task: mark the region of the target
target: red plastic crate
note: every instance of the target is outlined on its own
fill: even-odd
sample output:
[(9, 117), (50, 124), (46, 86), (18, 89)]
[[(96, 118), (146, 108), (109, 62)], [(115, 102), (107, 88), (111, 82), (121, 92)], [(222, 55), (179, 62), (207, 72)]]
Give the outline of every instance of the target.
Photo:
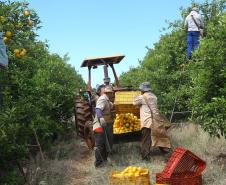
[(161, 173), (157, 173), (156, 176), (156, 183), (163, 184), (167, 184), (165, 183), (172, 185), (202, 185), (202, 176), (200, 175), (192, 177), (188, 176), (183, 175), (185, 174), (174, 176), (176, 177), (167, 178), (163, 176), (165, 175)]
[(163, 173), (165, 178), (169, 178), (178, 176), (179, 173), (180, 177), (182, 175), (189, 177), (199, 176), (205, 168), (206, 166), (206, 162), (201, 159), (188, 150), (185, 149), (181, 147), (179, 147), (175, 149), (172, 155), (167, 163), (165, 168), (162, 173), (162, 175)]

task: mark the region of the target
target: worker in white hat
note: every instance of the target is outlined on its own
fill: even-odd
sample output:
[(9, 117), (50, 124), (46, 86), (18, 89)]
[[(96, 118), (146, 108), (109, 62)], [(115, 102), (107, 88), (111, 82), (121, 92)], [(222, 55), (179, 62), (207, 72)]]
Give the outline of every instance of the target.
[(95, 145), (95, 159), (96, 157), (95, 164), (94, 162), (95, 167), (100, 167), (103, 162), (107, 161), (108, 154), (111, 153), (113, 144), (113, 128), (114, 118), (112, 114), (113, 107), (113, 103), (110, 100), (110, 98), (114, 92), (112, 87), (108, 85), (104, 87), (103, 95), (102, 93), (98, 99), (96, 105), (96, 116), (94, 120), (93, 131), (94, 129)]
[(199, 38), (200, 34), (202, 37), (203, 35), (204, 22), (202, 17), (200, 13), (199, 15), (199, 8), (197, 7), (193, 7), (191, 11), (187, 17), (186, 17), (185, 21), (185, 25), (187, 28), (187, 63), (190, 58), (191, 58), (192, 52), (198, 48), (199, 44)]

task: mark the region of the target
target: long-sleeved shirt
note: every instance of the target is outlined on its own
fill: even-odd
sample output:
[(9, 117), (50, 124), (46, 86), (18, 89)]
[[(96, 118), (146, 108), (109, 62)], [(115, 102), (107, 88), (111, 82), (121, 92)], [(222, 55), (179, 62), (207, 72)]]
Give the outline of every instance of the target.
[(96, 116), (94, 120), (93, 130), (97, 129), (97, 128), (101, 127), (99, 123), (98, 119), (102, 117), (105, 119), (106, 123), (110, 123), (114, 121), (113, 118), (111, 111), (113, 108), (113, 103), (111, 102), (110, 101), (107, 95), (106, 94), (102, 94), (104, 95), (101, 95), (98, 99), (96, 103)]
[(204, 22), (202, 17), (199, 13), (195, 11), (191, 11), (189, 15), (186, 17), (185, 22), (185, 26), (189, 27), (188, 28), (188, 31), (199, 31), (199, 29), (192, 18), (192, 14), (193, 16), (196, 21), (196, 22), (199, 26), (199, 27), (203, 28), (204, 26)]
[[(151, 126), (153, 121), (152, 120), (152, 114), (159, 114), (159, 110), (157, 106), (157, 98), (153, 93), (149, 92), (146, 92), (142, 95), (140, 95), (135, 98), (133, 104), (136, 106), (140, 106), (140, 110), (141, 128), (145, 127), (148, 128), (152, 127)], [(148, 104), (148, 106), (145, 100), (144, 96), (146, 97)], [(149, 109), (151, 108), (151, 110)], [(149, 107), (150, 105), (150, 108)]]

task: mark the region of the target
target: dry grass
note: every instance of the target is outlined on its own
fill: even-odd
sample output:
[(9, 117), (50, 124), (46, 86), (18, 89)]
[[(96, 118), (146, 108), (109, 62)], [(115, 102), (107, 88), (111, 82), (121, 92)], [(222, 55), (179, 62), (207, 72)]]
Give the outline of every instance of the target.
[(204, 172), (204, 176), (203, 178), (204, 184), (209, 185), (225, 185), (226, 183), (226, 158), (222, 158), (218, 157), (220, 153), (226, 153), (226, 142), (225, 138), (214, 138), (209, 136), (209, 134), (205, 133), (199, 126), (191, 124), (183, 124), (182, 127), (174, 129), (171, 130), (172, 142), (175, 146), (182, 146), (190, 150), (201, 158), (207, 162), (207, 166)]
[[(109, 157), (109, 161), (107, 165), (96, 170), (93, 165), (94, 159), (94, 155), (92, 151), (87, 150), (84, 142), (77, 138), (76, 138), (67, 142), (63, 142), (53, 147), (51, 152), (48, 154), (49, 159), (35, 166), (33, 164), (33, 168), (39, 167), (38, 173), (33, 178), (33, 184), (46, 185), (44, 184), (59, 185), (101, 185), (99, 184), (108, 185), (108, 177), (111, 172), (115, 170), (121, 170), (129, 165), (145, 167), (150, 169), (151, 175), (151, 181), (153, 185), (155, 181), (155, 173), (162, 171), (167, 161), (167, 156), (161, 156), (158, 152), (154, 153), (150, 160), (151, 161), (141, 161), (139, 153), (139, 142), (123, 143), (114, 145), (114, 154)], [(182, 146), (192, 151), (207, 162), (207, 167), (203, 175), (204, 185), (226, 185), (226, 159), (216, 157), (222, 152), (226, 152), (226, 140), (223, 138), (212, 138), (196, 125), (186, 123), (181, 126), (170, 130), (170, 134), (172, 138), (173, 147)]]

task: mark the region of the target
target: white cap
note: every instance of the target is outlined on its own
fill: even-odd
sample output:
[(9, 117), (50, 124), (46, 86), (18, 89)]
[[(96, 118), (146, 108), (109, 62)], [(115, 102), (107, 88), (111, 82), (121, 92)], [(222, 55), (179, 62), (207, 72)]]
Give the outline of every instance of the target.
[(199, 8), (197, 7), (193, 7), (192, 10), (193, 11), (199, 12)]

